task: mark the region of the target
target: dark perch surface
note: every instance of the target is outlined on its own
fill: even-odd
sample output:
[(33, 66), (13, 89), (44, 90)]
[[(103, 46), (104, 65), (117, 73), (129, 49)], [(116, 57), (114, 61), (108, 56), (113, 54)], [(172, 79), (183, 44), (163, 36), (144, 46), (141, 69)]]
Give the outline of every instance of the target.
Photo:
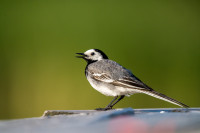
[(3, 133), (65, 133), (132, 133), (136, 132), (141, 133), (156, 133), (160, 132), (175, 133), (200, 133), (200, 108), (180, 109), (181, 108), (174, 109), (176, 108), (168, 109), (170, 108), (162, 109), (138, 109), (126, 108), (124, 109), (119, 109), (107, 111), (83, 110), (53, 110), (45, 111), (42, 117), (34, 118), (29, 118), (13, 120), (4, 120), (0, 121), (0, 132)]

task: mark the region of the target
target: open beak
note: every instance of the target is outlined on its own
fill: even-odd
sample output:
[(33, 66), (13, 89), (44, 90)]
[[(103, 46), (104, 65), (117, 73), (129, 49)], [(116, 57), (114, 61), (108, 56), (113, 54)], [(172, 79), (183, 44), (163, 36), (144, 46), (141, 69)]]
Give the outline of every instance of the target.
[(83, 60), (86, 55), (83, 53), (75, 53), (82, 56), (75, 56), (78, 58), (83, 58)]

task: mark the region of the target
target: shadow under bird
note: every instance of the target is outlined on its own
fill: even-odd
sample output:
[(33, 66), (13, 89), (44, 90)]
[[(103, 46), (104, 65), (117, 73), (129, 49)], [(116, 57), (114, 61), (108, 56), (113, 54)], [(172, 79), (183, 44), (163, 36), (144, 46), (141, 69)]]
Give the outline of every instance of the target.
[(187, 108), (190, 107), (178, 101), (158, 92), (154, 90), (145, 84), (139, 79), (130, 71), (119, 64), (113, 61), (108, 59), (107, 55), (105, 53), (98, 49), (90, 49), (83, 53), (75, 53), (79, 55), (78, 58), (82, 58), (87, 61), (87, 65), (85, 69), (85, 74), (87, 79), (93, 88), (100, 92), (101, 93), (107, 96), (112, 96), (115, 98), (104, 108), (98, 108), (95, 110), (108, 110), (112, 109), (114, 105), (124, 98), (126, 96), (131, 95), (137, 93), (143, 93), (154, 97), (171, 103), (179, 106)]

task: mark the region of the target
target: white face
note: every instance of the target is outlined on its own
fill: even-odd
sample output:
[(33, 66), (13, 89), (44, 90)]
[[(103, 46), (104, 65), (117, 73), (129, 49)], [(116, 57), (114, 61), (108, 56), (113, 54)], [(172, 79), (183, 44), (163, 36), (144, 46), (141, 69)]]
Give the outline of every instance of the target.
[(87, 50), (84, 54), (87, 56), (85, 58), (89, 60), (98, 60), (98, 61), (103, 59), (103, 55), (102, 57), (101, 53), (97, 52), (93, 49), (89, 49), (91, 50)]

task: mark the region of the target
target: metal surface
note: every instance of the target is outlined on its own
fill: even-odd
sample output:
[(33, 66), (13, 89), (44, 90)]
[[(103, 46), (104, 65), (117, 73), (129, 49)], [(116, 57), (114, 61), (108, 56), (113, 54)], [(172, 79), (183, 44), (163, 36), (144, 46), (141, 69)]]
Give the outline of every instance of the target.
[(45, 111), (42, 117), (34, 118), (29, 118), (14, 120), (8, 120), (0, 121), (0, 133), (56, 133), (103, 133), (135, 133), (133, 132), (142, 133), (189, 133), (200, 133), (200, 108), (191, 108), (187, 109), (175, 108), (153, 109), (138, 109), (127, 108), (123, 109), (119, 109), (107, 111), (83, 110), (51, 110)]

